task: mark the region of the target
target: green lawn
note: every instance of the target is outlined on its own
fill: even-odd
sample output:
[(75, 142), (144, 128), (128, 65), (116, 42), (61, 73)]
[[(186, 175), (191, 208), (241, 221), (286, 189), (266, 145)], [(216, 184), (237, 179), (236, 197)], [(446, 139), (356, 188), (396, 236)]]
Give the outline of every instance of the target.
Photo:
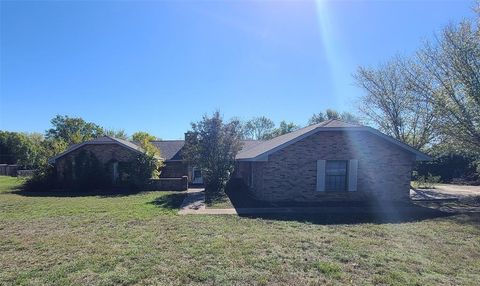
[(172, 192), (149, 192), (123, 196), (29, 196), (16, 193), (15, 188), (22, 182), (12, 178), (0, 177), (0, 285), (119, 285), (240, 284), (270, 285), (287, 284), (303, 285), (307, 284), (422, 285), (474, 285), (480, 281), (480, 218), (478, 214), (459, 215), (412, 222), (379, 224), (375, 223), (327, 225), (310, 220), (245, 218), (234, 216), (180, 216), (175, 214), (184, 194)]

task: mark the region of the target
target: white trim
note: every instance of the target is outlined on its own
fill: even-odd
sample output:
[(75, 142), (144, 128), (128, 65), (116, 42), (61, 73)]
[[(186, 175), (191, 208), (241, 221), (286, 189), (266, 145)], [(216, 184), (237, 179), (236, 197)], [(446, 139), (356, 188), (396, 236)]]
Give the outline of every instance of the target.
[(268, 156), (273, 153), (284, 148), (318, 132), (339, 131), (366, 131), (378, 136), (414, 154), (417, 161), (428, 161), (433, 159), (424, 153), (417, 150), (410, 146), (387, 135), (373, 128), (363, 126), (365, 127), (318, 127), (309, 131), (290, 140), (277, 146), (254, 157), (248, 158), (241, 158), (236, 160), (241, 161), (268, 161)]

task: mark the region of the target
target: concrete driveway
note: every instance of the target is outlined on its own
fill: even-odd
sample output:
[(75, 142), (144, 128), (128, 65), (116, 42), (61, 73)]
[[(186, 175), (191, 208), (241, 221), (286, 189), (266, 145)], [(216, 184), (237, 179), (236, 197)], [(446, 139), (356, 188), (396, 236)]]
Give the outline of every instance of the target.
[(411, 196), (413, 200), (427, 200), (431, 199), (435, 200), (454, 199), (463, 199), (471, 197), (480, 197), (480, 186), (452, 185), (454, 184), (437, 184), (434, 189), (421, 189), (411, 190)]
[(435, 190), (441, 193), (460, 196), (480, 196), (480, 186), (470, 186), (462, 185), (444, 184), (440, 184), (435, 186)]

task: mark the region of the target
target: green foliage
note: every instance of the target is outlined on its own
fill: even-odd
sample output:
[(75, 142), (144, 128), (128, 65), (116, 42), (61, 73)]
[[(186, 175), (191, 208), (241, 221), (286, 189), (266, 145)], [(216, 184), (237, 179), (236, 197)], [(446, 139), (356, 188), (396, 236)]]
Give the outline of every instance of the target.
[(54, 127), (46, 131), (46, 139), (60, 139), (64, 141), (69, 145), (75, 144), (90, 140), (95, 138), (103, 134), (104, 132), (103, 128), (96, 124), (95, 123), (87, 122), (81, 118), (73, 118), (66, 116), (58, 115), (50, 121), (53, 126)]
[(349, 123), (360, 124), (361, 122), (360, 118), (351, 113), (347, 112), (343, 112), (341, 113), (335, 110), (331, 109), (328, 109), (324, 112), (320, 112), (312, 115), (312, 116), (309, 120), (308, 124), (310, 125), (320, 123), (324, 121), (329, 120), (335, 119), (344, 121)]
[(103, 135), (120, 139), (127, 140), (129, 139), (129, 137), (127, 133), (122, 129), (117, 130), (111, 129), (104, 129), (103, 134)]
[(122, 177), (122, 181), (136, 187), (141, 187), (148, 183), (150, 179), (159, 177), (161, 167), (163, 167), (163, 163), (155, 157), (151, 155), (147, 154), (139, 154), (133, 162), (128, 163), (121, 166), (120, 171)]
[(266, 140), (271, 139), (275, 137), (289, 133), (296, 130), (300, 128), (301, 127), (297, 125), (292, 122), (287, 123), (286, 121), (281, 121), (278, 128), (276, 128), (271, 132), (267, 134), (264, 135), (262, 139)]
[(224, 123), (223, 119), (218, 111), (213, 113), (211, 117), (205, 115), (202, 120), (192, 124), (192, 130), (187, 134), (183, 155), (191, 165), (201, 168), (206, 185), (207, 197), (212, 197), (223, 196), (225, 186), (233, 171), (235, 156), (241, 148), (241, 134), (238, 121)]
[(154, 146), (151, 142), (152, 141), (157, 140), (158, 138), (146, 132), (145, 132), (139, 131), (141, 132), (135, 132), (132, 136), (132, 140), (137, 143), (142, 147), (146, 154), (153, 156), (160, 157), (161, 155), (159, 149)]
[(414, 174), (416, 185), (417, 188), (424, 189), (430, 189), (435, 188), (435, 185), (439, 183), (441, 179), (441, 177), (439, 176), (434, 176), (430, 173), (426, 174), (428, 175), (415, 176), (415, 174)]
[(479, 162), (478, 155), (474, 153), (463, 152), (460, 150), (448, 148), (442, 143), (434, 146), (431, 150), (434, 160), (430, 161), (417, 163), (416, 169), (419, 175), (425, 176), (430, 173), (436, 176), (440, 176), (442, 182), (447, 183), (478, 184), (480, 181), (480, 173), (478, 167)]
[(48, 191), (55, 188), (57, 183), (55, 170), (53, 166), (47, 164), (43, 164), (35, 169), (34, 175), (26, 180), (25, 184), (22, 186), (24, 190), (29, 191)]
[(271, 134), (274, 130), (275, 125), (273, 121), (270, 119), (264, 116), (259, 116), (261, 117), (255, 117), (245, 123), (243, 132), (245, 133), (244, 135), (248, 138), (259, 140), (263, 140)]
[(324, 261), (318, 261), (313, 264), (313, 267), (328, 277), (337, 278), (341, 277), (342, 272), (341, 268), (338, 264)]
[(147, 141), (152, 141), (157, 140), (157, 137), (148, 133), (149, 132), (137, 131), (139, 132), (135, 132), (132, 136), (132, 140), (135, 142), (141, 142), (146, 140)]
[(44, 140), (43, 135), (36, 133), (31, 134), (5, 131), (0, 131), (0, 163), (17, 164), (27, 167), (36, 167), (46, 162), (47, 159), (44, 147), (43, 148)]
[(106, 166), (104, 166), (92, 152), (82, 150), (79, 154), (74, 157), (73, 161), (67, 163), (67, 168), (65, 171), (64, 176), (67, 187), (71, 187), (75, 189), (88, 190), (106, 187), (110, 186), (111, 182), (111, 177)]

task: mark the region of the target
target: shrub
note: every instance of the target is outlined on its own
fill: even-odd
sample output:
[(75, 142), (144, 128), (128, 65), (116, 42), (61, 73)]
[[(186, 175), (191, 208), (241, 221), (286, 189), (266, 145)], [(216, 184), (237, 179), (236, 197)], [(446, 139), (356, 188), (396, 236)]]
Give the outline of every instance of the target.
[(163, 163), (156, 158), (152, 155), (144, 154), (139, 154), (133, 162), (120, 165), (121, 181), (133, 187), (139, 187), (143, 186), (149, 182), (153, 178), (158, 178)]
[(35, 169), (33, 176), (28, 178), (22, 188), (27, 191), (47, 191), (52, 189), (56, 187), (56, 178), (55, 169), (51, 165), (45, 164)]
[(441, 178), (440, 176), (434, 176), (430, 173), (429, 173), (425, 176), (417, 176), (416, 180), (417, 186), (417, 188), (426, 189), (428, 189), (435, 188), (435, 185), (439, 183)]

